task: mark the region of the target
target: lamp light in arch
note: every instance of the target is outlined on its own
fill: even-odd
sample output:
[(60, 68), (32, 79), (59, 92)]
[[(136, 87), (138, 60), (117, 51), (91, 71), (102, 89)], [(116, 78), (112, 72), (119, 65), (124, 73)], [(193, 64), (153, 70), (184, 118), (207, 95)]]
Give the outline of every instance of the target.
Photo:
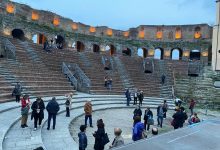
[(6, 3), (6, 9), (7, 13), (13, 14), (15, 11), (15, 7), (12, 3), (8, 3), (7, 5)]

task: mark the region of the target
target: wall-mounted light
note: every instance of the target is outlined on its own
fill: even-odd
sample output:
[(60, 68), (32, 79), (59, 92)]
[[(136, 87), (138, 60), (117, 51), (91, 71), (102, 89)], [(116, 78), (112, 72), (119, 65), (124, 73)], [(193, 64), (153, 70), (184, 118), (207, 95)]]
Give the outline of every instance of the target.
[(108, 36), (112, 36), (113, 34), (113, 33), (112, 29), (107, 29), (106, 33)]
[(6, 5), (6, 11), (11, 14), (15, 12), (15, 6), (13, 4), (9, 3)]
[(37, 12), (33, 11), (32, 14), (32, 20), (38, 20), (39, 18), (39, 14)]
[(53, 23), (56, 27), (57, 26), (60, 24), (60, 21), (58, 17), (55, 17), (53, 21)]
[(79, 29), (78, 28), (78, 25), (75, 23), (72, 24), (72, 29), (75, 30)]
[(123, 33), (124, 37), (129, 37), (129, 31), (126, 31)]
[(96, 32), (96, 28), (91, 26), (89, 30), (92, 34), (93, 33)]
[(144, 39), (145, 35), (145, 31), (143, 30), (139, 31), (139, 34), (138, 35), (140, 39)]

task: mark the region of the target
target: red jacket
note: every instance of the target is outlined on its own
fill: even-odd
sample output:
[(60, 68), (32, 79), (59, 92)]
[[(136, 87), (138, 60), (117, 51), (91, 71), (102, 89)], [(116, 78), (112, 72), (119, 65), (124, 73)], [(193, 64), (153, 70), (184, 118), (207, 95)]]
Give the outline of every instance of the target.
[(30, 105), (30, 99), (28, 97), (27, 102), (25, 102), (27, 101), (22, 98), (21, 103), (21, 107), (24, 108), (27, 106), (30, 107), (29, 103)]

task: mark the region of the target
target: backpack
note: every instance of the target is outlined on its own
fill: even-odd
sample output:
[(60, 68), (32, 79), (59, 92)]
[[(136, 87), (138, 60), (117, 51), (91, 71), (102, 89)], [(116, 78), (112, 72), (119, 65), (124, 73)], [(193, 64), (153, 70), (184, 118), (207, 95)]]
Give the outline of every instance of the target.
[(105, 145), (110, 142), (109, 138), (107, 133), (106, 132), (102, 138), (102, 145)]
[(70, 105), (70, 101), (68, 100), (66, 100), (65, 105)]

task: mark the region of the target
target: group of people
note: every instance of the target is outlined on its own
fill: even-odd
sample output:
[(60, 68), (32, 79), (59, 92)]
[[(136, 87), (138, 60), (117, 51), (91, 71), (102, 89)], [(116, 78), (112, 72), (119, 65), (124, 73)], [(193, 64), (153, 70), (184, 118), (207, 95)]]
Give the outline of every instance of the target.
[(44, 119), (44, 110), (46, 109), (48, 113), (48, 122), (47, 130), (50, 130), (50, 127), (51, 119), (53, 119), (53, 129), (55, 129), (56, 123), (56, 116), (60, 108), (58, 103), (57, 102), (55, 97), (51, 98), (53, 99), (49, 101), (46, 107), (45, 106), (44, 101), (39, 96), (32, 104), (31, 102), (28, 95), (24, 95), (22, 99), (21, 100), (21, 116), (22, 114), (21, 121), (21, 128), (23, 128), (28, 127), (27, 122), (28, 117), (30, 108), (32, 110), (31, 115), (31, 120), (34, 119), (34, 130), (36, 131), (38, 126), (41, 127), (42, 120)]
[(112, 89), (112, 78), (107, 76), (104, 78), (104, 87), (105, 87), (109, 90), (111, 91)]
[(127, 106), (130, 106), (130, 102), (132, 99), (131, 100), (132, 97), (131, 96), (133, 95), (133, 105), (137, 105), (137, 104), (139, 100), (139, 106), (142, 106), (143, 105), (144, 95), (143, 91), (139, 90), (134, 91), (136, 92), (131, 93), (130, 89), (128, 88), (125, 93), (125, 95), (127, 99)]

